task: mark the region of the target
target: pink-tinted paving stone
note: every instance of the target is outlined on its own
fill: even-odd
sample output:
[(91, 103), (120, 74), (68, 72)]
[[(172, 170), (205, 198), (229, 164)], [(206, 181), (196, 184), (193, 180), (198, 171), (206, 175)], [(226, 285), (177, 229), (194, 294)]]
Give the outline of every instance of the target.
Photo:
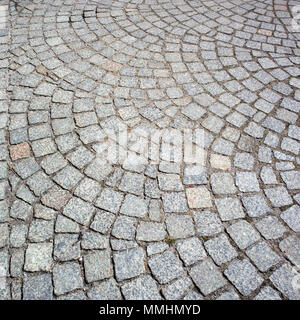
[(275, 5), (274, 8), (276, 10), (287, 11), (287, 6), (281, 5)]
[(30, 147), (28, 143), (26, 142), (24, 142), (19, 144), (11, 146), (10, 146), (9, 150), (10, 152), (10, 156), (13, 161), (20, 159), (29, 157), (30, 155)]

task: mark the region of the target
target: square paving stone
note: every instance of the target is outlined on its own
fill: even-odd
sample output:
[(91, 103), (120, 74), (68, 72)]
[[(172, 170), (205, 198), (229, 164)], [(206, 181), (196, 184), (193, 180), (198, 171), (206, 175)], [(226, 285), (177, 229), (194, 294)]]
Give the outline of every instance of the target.
[(206, 184), (207, 182), (207, 177), (206, 168), (202, 166), (198, 165), (186, 165), (184, 168), (183, 184), (187, 185), (202, 184)]
[(61, 89), (57, 89), (54, 93), (52, 98), (53, 102), (64, 103), (72, 103), (73, 94), (74, 93), (70, 91), (66, 91)]
[(53, 269), (53, 274), (54, 290), (55, 294), (60, 295), (83, 287), (83, 280), (81, 274), (80, 266), (78, 262), (69, 262), (67, 263), (54, 265), (56, 266)]
[(102, 210), (98, 210), (100, 211), (97, 211), (95, 216), (90, 226), (91, 229), (101, 233), (104, 234), (108, 233), (115, 219), (115, 215), (109, 212)]
[(190, 188), (186, 189), (186, 192), (188, 204), (190, 208), (207, 208), (212, 207), (212, 202), (210, 193), (206, 187), (204, 186), (200, 186), (198, 187)]
[(285, 188), (283, 187), (274, 187), (276, 188), (264, 189), (264, 191), (266, 195), (269, 199), (274, 207), (281, 207), (292, 204), (292, 199)]
[(166, 236), (166, 232), (163, 224), (162, 223), (152, 222), (145, 222), (141, 221), (138, 226), (136, 236), (137, 241), (145, 241), (147, 242), (164, 240)]
[(145, 184), (145, 195), (151, 198), (156, 198), (154, 199), (160, 198), (160, 191), (158, 187), (157, 181), (153, 179), (146, 179)]
[(84, 171), (86, 175), (100, 182), (105, 180), (109, 174), (111, 174), (113, 172), (113, 168), (106, 160), (99, 157), (92, 161)]
[(267, 216), (256, 223), (255, 225), (259, 232), (267, 239), (277, 239), (282, 237), (283, 235), (287, 230), (284, 226), (284, 225), (280, 223), (278, 218), (273, 216)]
[(131, 240), (135, 240), (134, 239), (136, 232), (136, 228), (137, 220), (134, 218), (129, 217), (125, 216), (118, 216), (114, 223), (111, 234), (115, 237), (119, 239)]
[(158, 281), (161, 285), (162, 284), (166, 283), (184, 274), (184, 270), (180, 261), (175, 255), (173, 252), (169, 251), (165, 251), (164, 253), (157, 255), (154, 256), (149, 259), (148, 264), (154, 276)]
[(210, 161), (210, 163), (213, 168), (225, 170), (230, 170), (231, 168), (231, 161), (229, 157), (224, 156), (216, 154), (211, 154)]
[(42, 125), (38, 125), (29, 127), (28, 131), (29, 133), (29, 140), (32, 140), (30, 141), (46, 138), (50, 138), (52, 135), (51, 127), (47, 124), (40, 124)]
[(58, 119), (52, 120), (51, 124), (52, 124), (53, 131), (56, 136), (72, 132), (75, 128), (74, 121), (72, 118), (65, 118), (63, 119)]
[(79, 235), (75, 234), (59, 234), (55, 236), (54, 243), (54, 255), (57, 261), (67, 261), (79, 259), (80, 255), (80, 246)]
[(300, 206), (296, 205), (293, 205), (293, 206), (281, 213), (280, 217), (285, 221), (292, 230), (296, 232), (300, 232)]
[(260, 191), (259, 183), (258, 182), (255, 172), (236, 172), (236, 184), (240, 191), (245, 192), (249, 192)]
[(109, 244), (109, 240), (108, 237), (98, 233), (99, 232), (95, 232), (89, 231), (90, 232), (85, 232), (82, 234), (81, 247), (84, 249), (90, 250), (97, 249), (104, 249), (108, 248)]
[(100, 197), (96, 201), (95, 205), (100, 208), (111, 212), (116, 213), (118, 212), (121, 205), (121, 203), (123, 199), (123, 194), (112, 189), (108, 188), (104, 188), (101, 193)]
[(170, 193), (165, 193), (162, 195), (163, 207), (164, 211), (167, 212), (171, 212), (178, 213), (187, 212), (188, 208), (187, 207), (187, 203), (184, 192), (172, 192)]
[(119, 190), (126, 192), (132, 193), (136, 195), (143, 195), (144, 191), (144, 176), (140, 174), (131, 173), (127, 173), (127, 171), (123, 176), (119, 186)]
[(26, 300), (52, 300), (53, 298), (53, 293), (52, 278), (50, 274), (40, 274), (42, 275), (37, 275), (25, 277), (23, 287), (23, 299)]
[(47, 155), (52, 154), (56, 152), (56, 146), (52, 139), (48, 138), (44, 139), (38, 140), (31, 142), (31, 146), (35, 157), (41, 157)]
[(115, 253), (114, 253), (113, 257), (115, 269), (115, 274), (118, 281), (121, 281), (127, 279), (133, 278), (145, 272), (145, 254), (142, 248), (139, 247)]
[(246, 250), (246, 253), (248, 256), (254, 263), (258, 268), (260, 271), (264, 272), (281, 261), (281, 259), (270, 247), (266, 242), (259, 242), (259, 243), (252, 247)]
[(296, 235), (291, 235), (283, 240), (279, 243), (279, 247), (284, 254), (289, 258), (289, 260), (297, 266), (300, 266), (300, 239), (295, 236)]
[(226, 198), (215, 199), (215, 203), (219, 214), (222, 221), (229, 221), (231, 220), (246, 217), (239, 199), (235, 198), (228, 198), (230, 197)]
[(68, 163), (64, 158), (58, 151), (57, 153), (50, 155), (44, 158), (41, 162), (41, 166), (45, 171), (47, 174), (51, 174), (56, 172), (61, 169), (65, 167)]
[(52, 267), (53, 262), (52, 257), (53, 246), (52, 243), (35, 243), (33, 244), (29, 244), (27, 249), (26, 250), (25, 261), (24, 270), (27, 271), (33, 272), (38, 271), (50, 271)]
[(217, 139), (219, 140), (215, 140), (214, 144), (213, 142), (212, 150), (217, 153), (220, 154), (227, 156), (229, 156), (231, 155), (233, 151), (234, 145), (233, 143), (222, 138)]
[(121, 213), (130, 216), (137, 217), (141, 218), (146, 216), (147, 212), (148, 205), (148, 201), (139, 197), (132, 195), (129, 194), (125, 196), (125, 199), (121, 207), (120, 212)]
[(193, 288), (193, 284), (192, 280), (188, 277), (183, 277), (179, 279), (170, 284), (165, 286), (162, 290), (164, 297), (168, 300), (179, 300), (189, 289)]
[(121, 288), (123, 294), (126, 300), (160, 300), (162, 299), (159, 293), (157, 285), (155, 281), (149, 275), (139, 276), (138, 278), (124, 284)]
[(227, 278), (229, 279), (242, 295), (247, 296), (252, 293), (255, 289), (259, 287), (263, 281), (263, 279), (257, 272), (254, 266), (247, 260), (243, 259), (244, 260), (233, 260), (227, 268), (224, 273)]
[(82, 146), (80, 146), (74, 151), (67, 156), (68, 160), (76, 167), (79, 169), (81, 169), (91, 161), (92, 161), (94, 157), (93, 153), (86, 148)]
[(65, 153), (76, 147), (79, 143), (79, 139), (78, 138), (75, 134), (71, 133), (69, 134), (63, 135), (56, 137), (56, 139), (55, 140), (58, 146), (58, 148), (61, 153)]
[(204, 295), (207, 295), (226, 285), (227, 283), (222, 274), (209, 258), (202, 262), (192, 267), (189, 273), (197, 286)]
[(92, 201), (94, 200), (101, 189), (101, 187), (99, 183), (89, 178), (84, 178), (80, 183), (76, 189), (75, 188), (74, 195), (75, 195), (87, 201)]
[(298, 283), (299, 281), (299, 273), (293, 268), (292, 268), (290, 264), (284, 264), (284, 265), (280, 267), (280, 268), (273, 272), (269, 278), (270, 280), (273, 284), (284, 296), (290, 300), (299, 300), (300, 298), (299, 288), (298, 286), (298, 290), (295, 290), (292, 284), (293, 284), (295, 280), (293, 279), (298, 279)]
[(183, 186), (180, 179), (180, 176), (176, 174), (159, 174), (158, 177), (159, 188), (164, 191), (183, 191)]
[(36, 172), (40, 169), (40, 167), (36, 161), (35, 162), (34, 158), (25, 158), (27, 159), (23, 159), (13, 164), (14, 170), (22, 179), (26, 179), (30, 176)]
[(54, 181), (60, 185), (62, 187), (68, 190), (69, 190), (73, 189), (78, 182), (83, 178), (83, 174), (78, 170), (71, 166), (67, 166), (54, 176)]
[(49, 240), (53, 238), (54, 228), (54, 221), (48, 221), (40, 219), (35, 219), (30, 224), (28, 237), (29, 241), (34, 242), (41, 242)]
[(89, 203), (82, 200), (76, 197), (72, 197), (63, 210), (63, 214), (68, 217), (83, 225), (87, 225), (88, 224), (95, 209), (94, 206)]
[(260, 239), (260, 235), (259, 234), (251, 225), (251, 224), (246, 221), (242, 220), (240, 220), (227, 228), (227, 231), (238, 246), (240, 249), (244, 249)]
[(199, 119), (206, 113), (205, 109), (204, 109), (198, 105), (193, 103), (190, 104), (186, 106), (187, 107), (182, 108), (181, 112), (186, 116), (192, 120), (195, 121)]
[[(28, 227), (27, 225), (19, 224), (11, 227), (10, 236), (10, 245), (13, 247), (22, 247), (24, 243), (25, 244), (28, 231)], [(2, 238), (4, 234), (4, 240), (5, 238), (5, 232), (1, 231), (2, 235)], [(0, 228), (1, 230), (1, 226)]]
[(234, 248), (230, 243), (227, 237), (222, 233), (220, 236), (211, 239), (205, 242), (204, 245), (207, 251), (217, 265), (220, 265), (229, 261), (238, 256), (238, 254)]
[(236, 154), (234, 158), (234, 166), (241, 169), (248, 170), (252, 170), (253, 168), (254, 162), (254, 158), (248, 153), (236, 153)]
[(45, 205), (51, 208), (58, 210), (62, 208), (69, 200), (72, 196), (69, 192), (55, 185), (54, 187), (53, 187), (46, 193), (41, 197), (41, 202)]
[(102, 282), (91, 287), (87, 293), (88, 297), (92, 300), (121, 300), (122, 298), (121, 294), (116, 282), (113, 278), (110, 279)]
[(259, 217), (264, 215), (267, 213), (271, 212), (271, 208), (267, 205), (265, 198), (261, 195), (253, 195), (255, 196), (242, 197), (242, 202), (246, 210), (248, 215), (251, 217)]
[(203, 259), (207, 256), (205, 251), (200, 240), (196, 237), (186, 239), (176, 243), (176, 248), (181, 258), (187, 266), (193, 264), (198, 261)]
[(190, 215), (182, 215), (170, 214), (172, 215), (168, 215), (165, 222), (167, 227), (167, 230), (171, 238), (177, 239), (184, 238), (195, 235), (195, 230), (192, 218)]
[(212, 188), (214, 194), (232, 194), (236, 192), (237, 190), (234, 184), (233, 178), (232, 178), (231, 174), (227, 173), (212, 173), (211, 176), (210, 180)]
[(197, 232), (199, 236), (211, 236), (219, 233), (223, 230), (223, 226), (221, 221), (216, 213), (213, 213), (209, 211), (195, 211), (193, 215), (194, 220), (196, 225)]
[(300, 172), (298, 171), (289, 171), (285, 172), (281, 172), (280, 174), (284, 182), (286, 183), (287, 187), (289, 190), (300, 189)]
[(85, 276), (88, 283), (112, 277), (113, 275), (113, 267), (111, 262), (110, 253), (109, 251), (105, 250), (103, 251), (95, 251), (84, 256), (84, 264)]
[(32, 206), (25, 202), (20, 200), (15, 200), (12, 205), (10, 211), (10, 216), (13, 218), (22, 220), (26, 221), (27, 220), (31, 217), (33, 213), (33, 209)]

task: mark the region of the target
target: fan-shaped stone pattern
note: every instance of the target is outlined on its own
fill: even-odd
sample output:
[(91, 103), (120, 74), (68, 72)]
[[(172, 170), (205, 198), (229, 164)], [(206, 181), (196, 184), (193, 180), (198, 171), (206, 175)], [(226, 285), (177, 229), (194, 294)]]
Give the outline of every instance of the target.
[[(286, 242), (298, 249), (296, 234), (299, 230), (299, 156), (300, 60), (299, 33), (290, 28), (292, 4), (287, 5), (281, 1), (189, 1), (185, 0), (95, 1), (80, 0), (32, 1), (10, 2), (9, 122), (0, 122), (1, 130), (7, 128), (10, 146), (9, 201), (5, 202), (4, 182), (0, 181), (0, 260), (10, 271), (10, 280), (3, 296), (15, 299), (203, 299), (284, 299), (299, 299), (292, 285), (297, 260), (297, 250), (286, 251)], [(193, 136), (184, 136), (197, 150), (197, 162), (187, 157), (171, 163), (168, 152), (171, 143), (181, 149), (180, 138), (191, 129)], [(116, 131), (128, 130), (128, 144), (118, 141), (122, 157), (118, 158), (110, 147), (117, 138)], [(158, 132), (163, 134), (150, 151), (147, 144)], [(0, 178), (4, 178), (5, 168), (1, 161)]]

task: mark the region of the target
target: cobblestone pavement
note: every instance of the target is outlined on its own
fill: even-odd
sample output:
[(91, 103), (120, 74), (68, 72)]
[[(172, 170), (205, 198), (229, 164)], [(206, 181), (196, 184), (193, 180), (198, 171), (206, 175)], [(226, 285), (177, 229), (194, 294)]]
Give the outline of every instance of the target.
[[(300, 122), (300, 30), (291, 27), (292, 9), (299, 1), (274, 0), (40, 0), (0, 1), (0, 238), (0, 298), (6, 299), (299, 299), (300, 231), (300, 174), (299, 170)], [(202, 131), (202, 144), (193, 136), (191, 140), (203, 159), (195, 164), (187, 160), (169, 163), (166, 154), (171, 128), (181, 131), (185, 129)], [(108, 161), (110, 153), (106, 147), (111, 128), (125, 128), (130, 130), (129, 157), (120, 163)], [(156, 130), (167, 132), (161, 141), (158, 163), (143, 162), (144, 154), (138, 150), (147, 139), (142, 134)]]

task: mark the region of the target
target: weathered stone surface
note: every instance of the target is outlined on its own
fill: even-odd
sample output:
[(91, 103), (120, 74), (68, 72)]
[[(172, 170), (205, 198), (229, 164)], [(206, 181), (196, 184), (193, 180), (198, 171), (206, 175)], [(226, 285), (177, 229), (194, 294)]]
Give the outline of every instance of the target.
[(226, 285), (226, 281), (219, 270), (217, 268), (211, 261), (210, 259), (207, 259), (202, 262), (192, 267), (190, 271), (190, 274), (193, 280), (202, 293), (205, 295), (209, 294), (222, 287)]
[(78, 262), (70, 262), (59, 265), (58, 263), (53, 269), (53, 273), (54, 291), (57, 295), (60, 295), (69, 292), (73, 290), (78, 289), (83, 287), (83, 281), (80, 270), (80, 266), (79, 266)]
[(113, 270), (110, 256), (110, 252), (105, 250), (106, 251), (95, 251), (84, 256), (85, 277), (86, 277), (87, 282), (91, 282), (98, 281), (103, 279), (110, 278), (113, 274)]
[(171, 238), (177, 239), (181, 238), (185, 238), (191, 236), (193, 236), (195, 232), (194, 225), (191, 216), (187, 215), (178, 215), (172, 214), (174, 215), (168, 215), (166, 219), (166, 222), (167, 230)]
[(122, 252), (114, 253), (113, 257), (115, 268), (116, 277), (119, 282), (123, 280), (132, 278), (137, 276), (145, 272), (145, 261), (144, 263), (145, 255), (143, 249), (139, 247), (139, 248), (130, 249)]
[(99, 284), (94, 285), (87, 293), (88, 297), (92, 300), (120, 300), (122, 299), (121, 294), (116, 282), (112, 277), (111, 279), (104, 281)]
[(247, 296), (260, 285), (263, 281), (262, 277), (258, 274), (256, 270), (252, 264), (248, 262), (245, 258), (244, 260), (236, 260), (232, 261), (224, 273), (228, 279), (232, 282), (242, 295)]
[(138, 278), (127, 283), (122, 286), (122, 292), (126, 300), (161, 300), (161, 297), (158, 290), (157, 285), (150, 275), (145, 275), (138, 277)]
[(27, 271), (32, 271), (30, 272), (39, 271), (50, 271), (52, 267), (53, 262), (52, 255), (53, 247), (52, 243), (38, 243), (34, 244), (29, 244), (27, 250), (26, 248), (25, 262), (24, 269)]
[(148, 264), (154, 276), (157, 280), (159, 283), (163, 284), (168, 282), (182, 275), (184, 271), (179, 259), (170, 251), (167, 251), (163, 253), (152, 257), (148, 260)]
[(50, 274), (41, 274), (43, 275), (38, 275), (30, 276), (26, 277), (24, 282), (23, 289), (23, 299), (26, 300), (52, 300), (53, 298), (53, 293), (52, 278)]
[(27, 142), (23, 142), (23, 143), (18, 144), (10, 147), (10, 156), (12, 160), (13, 161), (24, 158), (28, 158), (30, 155), (30, 147), (28, 143)]

